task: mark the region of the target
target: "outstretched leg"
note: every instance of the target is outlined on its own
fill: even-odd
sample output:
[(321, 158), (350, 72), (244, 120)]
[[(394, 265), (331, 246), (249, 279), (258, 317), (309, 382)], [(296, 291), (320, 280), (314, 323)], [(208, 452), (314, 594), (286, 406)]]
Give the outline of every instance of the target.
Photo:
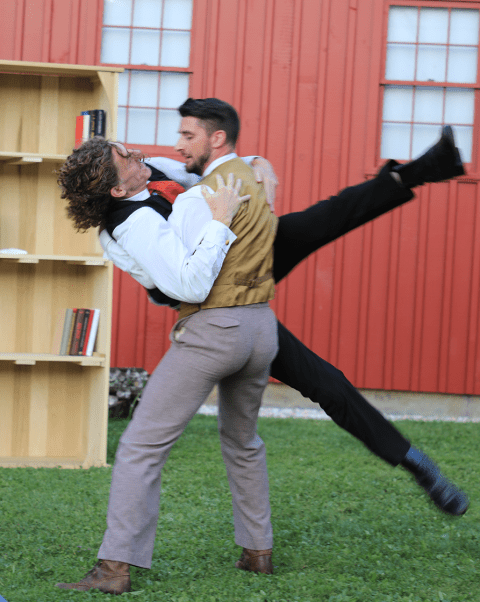
[(465, 513), (469, 504), (467, 496), (444, 476), (436, 464), (425, 454), (411, 445), (392, 424), (363, 397), (339, 370), (312, 352), (278, 321), (279, 351), (271, 367), (271, 376), (297, 390), (304, 396), (319, 404), (337, 424), (365, 444), (370, 450), (393, 466), (400, 464), (413, 474), (417, 482), (426, 492), (437, 507), (451, 515), (460, 515)]
[(405, 457), (410, 447), (410, 442), (375, 408), (368, 402), (346, 378), (342, 372), (310, 350), (285, 327), (278, 320), (279, 351), (271, 367), (271, 376), (298, 391), (305, 397), (320, 405), (336, 424), (354, 436), (367, 446), (372, 452), (393, 466), (398, 465)]
[(336, 196), (320, 201), (303, 211), (280, 216), (274, 247), (274, 278), (277, 283), (282, 279), (299, 263), (315, 251), (352, 230), (412, 199), (414, 195), (412, 191), (400, 184), (391, 174), (394, 167), (398, 165), (395, 161), (388, 161), (375, 178), (345, 189)]
[(443, 127), (442, 134), (438, 142), (417, 159), (401, 166), (395, 161), (388, 161), (375, 178), (358, 185), (347, 188), (334, 197), (321, 201), (301, 212), (293, 213), (280, 217), (274, 248), (275, 257), (274, 270), (275, 281), (278, 282), (284, 277), (301, 261), (314, 251), (352, 230), (406, 202), (413, 198), (412, 188), (426, 183), (447, 180), (465, 173), (459, 152), (456, 147), (452, 128), (448, 125)]

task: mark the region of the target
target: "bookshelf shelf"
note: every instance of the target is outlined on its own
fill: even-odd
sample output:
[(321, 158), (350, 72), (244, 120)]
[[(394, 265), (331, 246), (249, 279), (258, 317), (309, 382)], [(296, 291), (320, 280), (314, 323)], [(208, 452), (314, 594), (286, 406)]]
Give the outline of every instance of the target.
[(87, 257), (77, 256), (64, 256), (42, 255), (23, 254), (11, 253), (4, 253), (0, 252), (0, 261), (7, 261), (19, 263), (37, 263), (44, 261), (65, 262), (72, 265), (106, 266), (109, 262), (104, 258), (96, 256)]
[(62, 164), (68, 155), (50, 155), (34, 153), (10, 152), (0, 152), (0, 164), (21, 165), (28, 165), (45, 162)]
[(51, 354), (7, 353), (0, 353), (0, 362), (12, 362), (18, 365), (36, 365), (37, 362), (65, 362), (73, 364), (77, 364), (83, 366), (90, 366), (105, 367), (105, 355), (97, 355), (89, 357), (83, 356), (63, 356)]
[[(0, 386), (0, 466), (47, 466), (84, 467), (105, 465), (107, 429), (113, 271), (112, 264), (104, 259), (96, 232), (77, 233), (66, 215), (65, 201), (61, 199), (55, 171), (74, 148), (76, 116), (86, 110), (103, 109), (106, 113), (106, 137), (114, 139), (117, 108), (118, 68), (7, 61), (0, 61), (0, 241), (0, 249), (23, 249), (27, 254), (0, 253)], [(98, 308), (101, 313), (93, 356), (52, 355), (51, 350), (59, 315), (65, 308)]]

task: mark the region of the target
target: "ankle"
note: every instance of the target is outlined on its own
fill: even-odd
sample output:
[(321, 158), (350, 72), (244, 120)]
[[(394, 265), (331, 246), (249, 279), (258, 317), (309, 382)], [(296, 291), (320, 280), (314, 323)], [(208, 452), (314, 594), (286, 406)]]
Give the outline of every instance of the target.
[(411, 446), (407, 452), (404, 458), (401, 462), (402, 466), (411, 472), (417, 471), (424, 457), (423, 452), (413, 446)]

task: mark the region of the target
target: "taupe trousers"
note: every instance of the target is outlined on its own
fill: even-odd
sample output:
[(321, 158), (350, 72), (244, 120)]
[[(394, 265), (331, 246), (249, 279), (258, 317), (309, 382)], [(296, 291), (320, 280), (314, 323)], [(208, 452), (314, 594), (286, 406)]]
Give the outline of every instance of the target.
[(172, 345), (150, 378), (131, 422), (120, 439), (112, 476), (106, 529), (98, 558), (125, 562), (140, 567), (150, 568), (159, 511), (161, 472), (173, 445), (209, 394), (215, 384), (219, 383), (219, 410), (218, 425), (222, 453), (231, 490), (236, 544), (251, 549), (268, 549), (273, 546), (265, 446), (256, 431), (257, 419), (263, 393), (269, 377), (270, 365), (278, 350), (276, 319), (267, 302), (253, 305), (202, 310), (176, 323), (170, 336)]

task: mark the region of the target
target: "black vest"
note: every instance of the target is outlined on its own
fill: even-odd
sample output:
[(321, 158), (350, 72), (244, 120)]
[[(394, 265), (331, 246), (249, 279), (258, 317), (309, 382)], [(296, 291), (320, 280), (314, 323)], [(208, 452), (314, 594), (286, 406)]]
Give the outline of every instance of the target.
[[(112, 200), (107, 213), (105, 227), (110, 236), (115, 239), (113, 232), (118, 225), (122, 223), (133, 213), (137, 210), (143, 207), (149, 207), (153, 209), (167, 220), (172, 211), (171, 203), (158, 194), (154, 194), (148, 199), (144, 201), (136, 201)], [(146, 289), (150, 297), (156, 302), (163, 305), (168, 305), (173, 308), (178, 306), (180, 302), (167, 296), (157, 288)], [(150, 181), (171, 181), (165, 174), (147, 163), (152, 172)]]

